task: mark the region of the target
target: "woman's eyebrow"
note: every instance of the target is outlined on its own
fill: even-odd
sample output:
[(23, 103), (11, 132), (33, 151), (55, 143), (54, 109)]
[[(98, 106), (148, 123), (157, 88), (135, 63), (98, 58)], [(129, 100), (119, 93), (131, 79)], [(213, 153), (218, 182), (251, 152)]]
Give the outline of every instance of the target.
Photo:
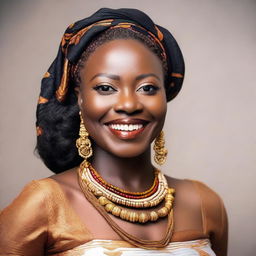
[(160, 79), (156, 74), (152, 73), (147, 73), (149, 74), (142, 74), (136, 77), (136, 79), (137, 81), (143, 79), (147, 77), (152, 76), (156, 78), (160, 81)]
[[(121, 80), (120, 76), (112, 74), (103, 73), (99, 73), (95, 75), (89, 80), (91, 81), (97, 77), (105, 77), (109, 78), (113, 80)], [(152, 73), (147, 73), (149, 74), (142, 74), (136, 77), (135, 81), (136, 79), (136, 81), (141, 80), (147, 77), (153, 76), (154, 77), (160, 81), (160, 79), (156, 74)]]
[(91, 81), (97, 77), (105, 77), (109, 78), (113, 80), (120, 80), (120, 76), (112, 74), (100, 73), (99, 73), (95, 75), (89, 80)]

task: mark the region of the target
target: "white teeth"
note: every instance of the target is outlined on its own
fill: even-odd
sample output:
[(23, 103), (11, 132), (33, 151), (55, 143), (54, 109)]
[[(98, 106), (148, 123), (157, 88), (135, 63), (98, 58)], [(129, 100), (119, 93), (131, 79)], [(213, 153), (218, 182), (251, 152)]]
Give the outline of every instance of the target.
[(124, 131), (132, 131), (137, 130), (142, 128), (144, 126), (141, 124), (110, 124), (111, 129), (119, 130)]

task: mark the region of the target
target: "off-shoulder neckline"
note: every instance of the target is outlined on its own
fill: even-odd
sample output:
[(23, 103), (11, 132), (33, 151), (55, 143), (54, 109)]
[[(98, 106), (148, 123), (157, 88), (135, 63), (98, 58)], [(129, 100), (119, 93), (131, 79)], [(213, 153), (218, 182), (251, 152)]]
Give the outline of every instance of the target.
[[(72, 206), (69, 199), (68, 199), (66, 194), (59, 182), (54, 179), (50, 177), (39, 180), (35, 180), (36, 182), (45, 181), (50, 182), (59, 188), (58, 189), (58, 190), (61, 195), (61, 197), (66, 203), (69, 209), (68, 210), (72, 212), (72, 214), (80, 225), (81, 229), (85, 232), (91, 237), (92, 237), (92, 240), (98, 240), (94, 236), (93, 232), (87, 228), (86, 224), (84, 223), (78, 214)], [(188, 229), (186, 230), (173, 231), (171, 242), (182, 242), (201, 239), (207, 239), (210, 237), (204, 233), (203, 230)], [(109, 239), (109, 240), (117, 241), (122, 241), (124, 240), (118, 239)], [(185, 179), (183, 180), (189, 181), (193, 183), (196, 182), (193, 180)], [(108, 240), (108, 239), (103, 239), (104, 240)]]

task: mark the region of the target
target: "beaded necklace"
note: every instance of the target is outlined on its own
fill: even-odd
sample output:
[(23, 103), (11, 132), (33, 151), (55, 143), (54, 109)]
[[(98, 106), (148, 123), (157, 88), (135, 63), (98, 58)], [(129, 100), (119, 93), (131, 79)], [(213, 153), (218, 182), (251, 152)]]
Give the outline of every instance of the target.
[(119, 195), (123, 196), (127, 198), (140, 199), (148, 197), (154, 193), (155, 193), (159, 184), (159, 181), (158, 176), (159, 170), (155, 169), (154, 172), (154, 181), (152, 186), (147, 190), (143, 192), (133, 192), (122, 189), (115, 186), (105, 181), (97, 172), (92, 166), (91, 164), (88, 164), (88, 167), (90, 172), (94, 179), (104, 187), (109, 190)]
[[(158, 210), (147, 212), (140, 212), (139, 214), (128, 209), (122, 208), (113, 203), (113, 201), (108, 199), (102, 195), (101, 191), (98, 191), (87, 177), (84, 173), (90, 173), (88, 162), (84, 161), (80, 166), (78, 170), (78, 179), (80, 187), (88, 201), (93, 205), (104, 218), (115, 232), (122, 238), (126, 241), (138, 247), (146, 249), (156, 249), (164, 247), (168, 245), (171, 239), (173, 230), (173, 211), (174, 189), (166, 187), (165, 201), (165, 205)], [(151, 221), (157, 221), (158, 218), (168, 216), (168, 223), (166, 232), (162, 240), (157, 241), (153, 241), (141, 239), (131, 235), (128, 233), (115, 223), (109, 215), (109, 213), (126, 221), (133, 222), (137, 222), (142, 224)], [(144, 200), (142, 199), (135, 199), (138, 200)], [(125, 198), (131, 200), (131, 199)]]
[[(134, 222), (145, 223), (149, 221), (156, 221), (160, 217), (164, 217), (168, 215), (172, 208), (174, 197), (173, 198), (174, 189), (169, 188), (166, 180), (164, 176), (160, 171), (156, 170), (157, 176), (154, 180), (154, 183), (159, 185), (154, 189), (152, 194), (151, 188), (156, 186), (154, 185), (149, 189), (147, 193), (143, 192), (143, 197), (139, 196), (135, 198), (127, 197), (126, 191), (116, 187), (106, 182), (87, 161), (85, 164), (81, 164), (80, 169), (79, 175), (81, 182), (84, 186), (87, 186), (90, 191), (97, 197), (100, 204), (105, 207), (106, 212), (110, 213), (117, 217), (130, 222)], [(137, 208), (137, 209), (153, 207), (158, 205), (165, 198), (165, 206), (157, 210), (153, 210), (148, 213), (144, 212), (139, 213), (119, 206), (115, 204), (118, 204), (130, 208)], [(129, 192), (130, 195), (134, 192)]]

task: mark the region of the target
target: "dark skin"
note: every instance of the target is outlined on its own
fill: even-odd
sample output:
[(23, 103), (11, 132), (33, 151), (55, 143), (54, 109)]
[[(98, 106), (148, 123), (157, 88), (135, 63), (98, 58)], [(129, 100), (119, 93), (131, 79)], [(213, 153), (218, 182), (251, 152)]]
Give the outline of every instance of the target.
[[(81, 110), (84, 122), (93, 143), (93, 156), (90, 161), (99, 174), (108, 182), (121, 188), (131, 191), (145, 191), (153, 184), (153, 166), (151, 162), (151, 156), (150, 145), (163, 128), (167, 107), (164, 85), (164, 76), (161, 62), (158, 57), (140, 42), (132, 39), (124, 40), (118, 39), (99, 46), (89, 57), (81, 74), (81, 85), (76, 90), (78, 98), (78, 103)], [(74, 209), (82, 223), (92, 232), (95, 238), (119, 240), (121, 239), (111, 228), (92, 205), (86, 200), (78, 184), (77, 177), (77, 168), (73, 169), (51, 177), (61, 185), (67, 196), (73, 209)], [(193, 190), (190, 182), (167, 177), (169, 186), (175, 188), (176, 192), (174, 212), (175, 232), (178, 233), (183, 230), (202, 230), (202, 223), (200, 205), (200, 200), (196, 193), (189, 193), (189, 197), (185, 196), (185, 191)], [(119, 226), (129, 233), (142, 239), (155, 240), (160, 240), (165, 233), (167, 222), (167, 217), (154, 223), (140, 224), (130, 223), (110, 215)], [(109, 127), (114, 122), (135, 123), (140, 121), (144, 123), (143, 131), (133, 137), (120, 133), (116, 134)], [(224, 250), (217, 255), (225, 255)]]

